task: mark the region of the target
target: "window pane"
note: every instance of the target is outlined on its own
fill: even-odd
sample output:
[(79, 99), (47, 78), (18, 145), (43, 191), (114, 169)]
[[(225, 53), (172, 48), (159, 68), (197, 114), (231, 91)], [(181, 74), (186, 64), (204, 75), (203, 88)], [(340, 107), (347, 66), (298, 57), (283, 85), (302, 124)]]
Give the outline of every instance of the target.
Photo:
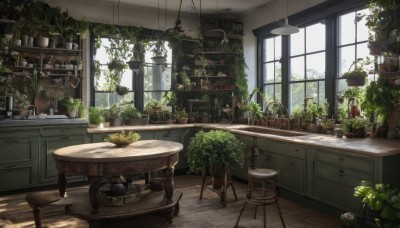
[(319, 81), (318, 83), (319, 87), (318, 100), (319, 104), (323, 104), (325, 100), (325, 82), (323, 81)]
[(298, 107), (303, 107), (304, 98), (304, 83), (294, 83), (290, 84), (290, 110), (293, 110), (293, 107), (300, 106)]
[(306, 53), (308, 53), (318, 51), (325, 50), (325, 27), (322, 23), (319, 23), (306, 27)]
[(264, 87), (264, 91), (267, 95), (268, 101), (266, 102), (269, 102), (273, 100), (275, 91), (274, 89), (275, 89), (274, 85), (273, 84), (271, 85), (265, 85)]
[(275, 84), (275, 95), (274, 100), (280, 102), (282, 102), (282, 84)]
[(321, 79), (325, 78), (325, 52), (323, 52), (321, 53), (314, 54), (308, 55), (306, 56), (307, 62), (307, 76), (306, 74), (307, 79)]
[(270, 38), (265, 40), (265, 51), (266, 57), (265, 61), (270, 61), (274, 60), (274, 38)]
[(282, 55), (281, 56), (282, 50), (281, 52), (282, 46), (282, 41), (281, 36), (277, 36), (279, 37), (275, 37), (275, 58), (273, 59), (278, 60), (280, 60)]
[(315, 103), (316, 101), (317, 103), (318, 93), (318, 82), (307, 82), (306, 85), (306, 97), (309, 98), (313, 98)]
[(305, 53), (305, 49), (304, 44), (305, 44), (304, 39), (304, 28), (300, 28), (300, 31), (297, 33), (290, 35), (290, 56), (299, 55), (299, 54), (303, 54)]
[(123, 103), (132, 102), (134, 98), (133, 97), (134, 93), (133, 92), (129, 92), (129, 93), (123, 96), (121, 96), (114, 92), (113, 93), (107, 92), (96, 92), (95, 95), (95, 107), (107, 108), (111, 106), (116, 103)]
[(352, 13), (346, 14), (342, 16), (340, 16), (338, 20), (339, 20), (338, 25), (339, 23), (339, 45), (349, 44), (350, 43), (354, 43), (355, 39), (355, 25), (354, 21), (355, 17), (355, 13), (353, 11)]
[(355, 46), (351, 45), (353, 46), (348, 46), (340, 48), (339, 47), (338, 53), (339, 51), (339, 61), (338, 59), (339, 66), (338, 73), (338, 77), (342, 77), (343, 73), (349, 71), (349, 68), (354, 61), (355, 59)]
[[(368, 40), (368, 27), (364, 24), (366, 24), (366, 16), (363, 16), (359, 22), (358, 20), (357, 27), (357, 41), (359, 42)], [(369, 14), (369, 10), (368, 9), (364, 9), (356, 12), (358, 16), (363, 15), (367, 15)]]
[(304, 58), (302, 55), (301, 57), (291, 58), (290, 61), (290, 80), (293, 81), (303, 80), (305, 79), (304, 74)]
[(264, 83), (274, 83), (274, 79), (275, 71), (274, 63), (272, 62), (273, 63), (264, 64), (265, 68), (266, 68), (265, 70), (266, 74)]
[(275, 82), (282, 82), (282, 64), (279, 62), (275, 62)]

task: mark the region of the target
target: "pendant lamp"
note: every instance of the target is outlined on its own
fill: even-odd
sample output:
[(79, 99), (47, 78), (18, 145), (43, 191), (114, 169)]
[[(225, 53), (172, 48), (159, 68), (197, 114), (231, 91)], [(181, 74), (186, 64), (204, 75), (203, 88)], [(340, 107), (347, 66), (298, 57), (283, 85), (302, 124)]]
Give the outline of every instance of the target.
[(279, 27), (271, 30), (272, 35), (273, 34), (280, 35), (288, 35), (293, 34), (299, 32), (299, 29), (297, 27), (289, 25), (288, 20), (288, 0), (286, 5), (287, 9), (287, 15), (284, 19), (284, 20), (283, 24)]

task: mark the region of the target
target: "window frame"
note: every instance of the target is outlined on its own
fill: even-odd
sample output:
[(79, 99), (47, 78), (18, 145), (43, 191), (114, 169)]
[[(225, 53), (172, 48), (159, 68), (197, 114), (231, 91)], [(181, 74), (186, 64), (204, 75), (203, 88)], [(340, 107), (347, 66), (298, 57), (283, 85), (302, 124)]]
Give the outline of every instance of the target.
[[(292, 25), (301, 27), (309, 25), (321, 20), (325, 20), (326, 38), (326, 54), (325, 63), (326, 67), (325, 78), (325, 97), (329, 104), (336, 104), (336, 82), (338, 67), (336, 47), (338, 39), (338, 34), (337, 17), (345, 13), (363, 8), (366, 8), (369, 1), (365, 0), (328, 0), (320, 4), (288, 17), (288, 19)], [(263, 71), (264, 49), (263, 45), (264, 39), (270, 38), (275, 36), (277, 36), (269, 32), (274, 28), (279, 26), (278, 22), (274, 22), (253, 30), (253, 34), (257, 37), (257, 82), (256, 87), (263, 89)], [(289, 51), (290, 36), (282, 36), (282, 103), (285, 107), (289, 107), (289, 84), (288, 79), (289, 71), (289, 59), (288, 55)], [(335, 105), (329, 105), (329, 117), (335, 113)]]

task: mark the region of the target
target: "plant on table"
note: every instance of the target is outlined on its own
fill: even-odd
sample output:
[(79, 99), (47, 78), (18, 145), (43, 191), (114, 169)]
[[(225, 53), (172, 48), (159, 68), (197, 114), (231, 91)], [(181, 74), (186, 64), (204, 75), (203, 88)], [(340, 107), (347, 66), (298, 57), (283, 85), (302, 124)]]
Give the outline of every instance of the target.
[(121, 131), (123, 132), (117, 133), (109, 134), (105, 139), (106, 142), (110, 142), (114, 144), (118, 147), (125, 147), (132, 143), (133, 143), (139, 140), (140, 139), (140, 135), (137, 133), (130, 131), (126, 133), (124, 132), (126, 131)]

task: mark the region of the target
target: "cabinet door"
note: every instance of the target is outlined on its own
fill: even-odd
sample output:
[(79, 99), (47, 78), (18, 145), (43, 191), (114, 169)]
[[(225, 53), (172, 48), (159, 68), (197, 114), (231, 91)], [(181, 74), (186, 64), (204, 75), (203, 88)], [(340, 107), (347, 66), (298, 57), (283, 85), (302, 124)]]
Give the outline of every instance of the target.
[(232, 173), (232, 175), (241, 179), (246, 180), (248, 179), (248, 174), (247, 176), (248, 171), (248, 167), (251, 166), (251, 160), (252, 152), (254, 144), (254, 138), (251, 136), (236, 134), (235, 136), (241, 140), (245, 145), (245, 149), (243, 155), (244, 161), (243, 166), (236, 165), (233, 170)]
[(183, 150), (179, 153), (179, 160), (175, 167), (176, 170), (181, 169), (185, 169), (187, 168), (186, 149), (186, 145), (188, 145), (190, 137), (191, 137), (191, 132), (192, 132), (190, 128), (185, 128), (187, 129), (176, 129), (170, 130), (156, 131), (155, 134), (155, 139), (171, 141), (178, 142), (184, 145), (184, 146)]
[(314, 162), (313, 183), (313, 196), (322, 201), (343, 210), (352, 211), (359, 214), (362, 214), (362, 205), (361, 198), (354, 197), (354, 188), (360, 184), (362, 180), (366, 181), (373, 184), (373, 175), (372, 173), (373, 161), (365, 158), (349, 156), (333, 152), (323, 151), (317, 151)]
[(29, 131), (25, 137), (22, 130), (19, 134), (12, 134), (0, 133), (0, 191), (17, 189), (30, 187), (38, 182), (38, 160), (39, 140), (38, 136), (29, 136)]
[(293, 158), (265, 151), (263, 150), (259, 160), (260, 164), (259, 167), (270, 168), (278, 171), (278, 186), (290, 191), (295, 192), (302, 195), (306, 195), (306, 162), (305, 160)]
[(40, 168), (41, 174), (40, 178), (42, 183), (49, 183), (47, 182), (55, 183), (57, 180), (58, 174), (53, 156), (54, 151), (60, 148), (80, 144), (86, 143), (86, 135), (75, 135), (73, 136), (60, 136), (46, 137), (42, 137), (41, 144), (41, 149)]

